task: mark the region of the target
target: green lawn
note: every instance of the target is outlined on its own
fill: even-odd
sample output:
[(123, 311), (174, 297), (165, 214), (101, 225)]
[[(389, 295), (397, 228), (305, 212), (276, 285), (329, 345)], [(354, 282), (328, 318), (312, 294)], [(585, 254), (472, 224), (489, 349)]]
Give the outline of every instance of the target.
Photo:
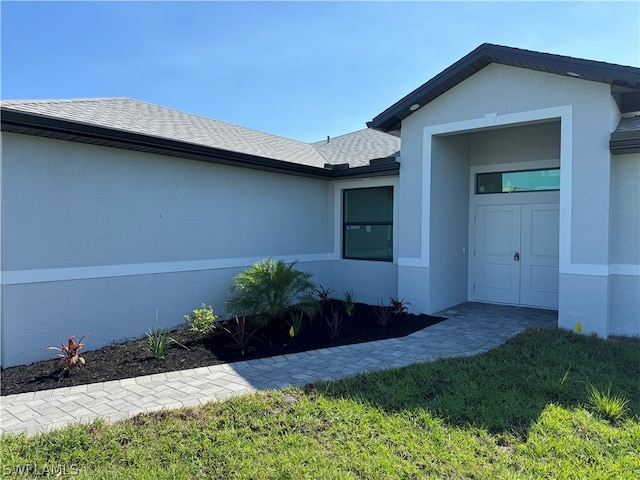
[[(475, 478), (498, 479), (517, 478), (640, 479), (640, 340), (601, 340), (564, 331), (529, 330), (502, 347), (472, 358), (441, 360), (334, 382), (251, 395), (201, 407), (144, 415), (112, 425), (99, 422), (86, 426), (75, 426), (36, 437), (4, 435), (0, 441), (3, 476), (23, 467), (61, 469), (89, 479), (166, 478), (305, 478), (316, 479)], [(617, 421), (603, 414), (615, 396), (628, 401)], [(589, 398), (593, 387), (604, 393), (604, 402), (597, 408)]]

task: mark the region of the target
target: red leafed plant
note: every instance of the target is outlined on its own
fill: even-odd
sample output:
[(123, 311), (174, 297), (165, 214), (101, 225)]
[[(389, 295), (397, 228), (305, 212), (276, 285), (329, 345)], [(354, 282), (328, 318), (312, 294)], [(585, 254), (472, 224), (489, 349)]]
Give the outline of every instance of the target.
[(84, 335), (79, 342), (75, 342), (75, 336), (71, 336), (68, 341), (68, 345), (65, 345), (63, 341), (61, 344), (61, 348), (55, 347), (48, 347), (48, 350), (57, 350), (61, 352), (59, 355), (65, 362), (67, 369), (71, 370), (71, 368), (80, 364), (84, 365), (85, 361), (84, 357), (80, 356), (79, 350), (85, 345), (82, 342)]

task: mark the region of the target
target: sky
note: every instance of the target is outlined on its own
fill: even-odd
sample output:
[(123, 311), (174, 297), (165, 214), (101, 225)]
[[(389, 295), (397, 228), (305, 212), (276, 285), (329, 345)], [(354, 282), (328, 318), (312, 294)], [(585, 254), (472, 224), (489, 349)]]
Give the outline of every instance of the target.
[(365, 123), (483, 43), (489, 43), (640, 67), (640, 2), (578, 2), (461, 1), (425, 2), (206, 2), (40, 2), (3, 0), (0, 4), (1, 54), (0, 98), (24, 99), (128, 97), (302, 141), (317, 141), (365, 128)]

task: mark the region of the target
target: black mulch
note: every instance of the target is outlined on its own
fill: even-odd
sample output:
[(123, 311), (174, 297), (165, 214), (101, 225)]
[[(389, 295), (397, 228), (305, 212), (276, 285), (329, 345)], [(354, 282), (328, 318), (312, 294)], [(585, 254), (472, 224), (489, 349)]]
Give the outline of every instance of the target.
[[(1, 395), (6, 395), (129, 378), (152, 374), (219, 364), (310, 350), (333, 346), (344, 345), (405, 336), (440, 322), (445, 318), (422, 315), (404, 315), (394, 319), (387, 327), (380, 326), (372, 306), (357, 303), (354, 317), (345, 317), (340, 337), (329, 338), (329, 330), (323, 318), (317, 318), (292, 339), (289, 334), (289, 326), (283, 322), (274, 322), (268, 327), (258, 330), (244, 353), (230, 345), (231, 341), (229, 334), (220, 328), (207, 338), (201, 340), (184, 328), (171, 332), (169, 336), (188, 348), (188, 350), (174, 343), (170, 343), (162, 359), (155, 359), (149, 352), (145, 338), (112, 345), (96, 350), (83, 352), (87, 365), (66, 372), (62, 359), (55, 357), (55, 352), (51, 352), (53, 358), (26, 366), (19, 366), (3, 369), (1, 373)], [(84, 339), (87, 350), (91, 345), (91, 336)]]

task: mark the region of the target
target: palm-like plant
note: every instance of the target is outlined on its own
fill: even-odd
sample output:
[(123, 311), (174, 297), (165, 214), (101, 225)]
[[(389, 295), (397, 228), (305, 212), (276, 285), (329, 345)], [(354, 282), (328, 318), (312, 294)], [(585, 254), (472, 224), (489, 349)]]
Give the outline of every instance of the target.
[(311, 280), (312, 274), (294, 269), (296, 262), (289, 264), (281, 260), (276, 260), (270, 256), (236, 276), (233, 284), (229, 289), (231, 297), (225, 305), (225, 310), (232, 316), (241, 316), (253, 317), (257, 324), (263, 326), (269, 323), (273, 319), (283, 320), (287, 314), (292, 308), (311, 316), (317, 309), (317, 301), (313, 295), (316, 286)]

